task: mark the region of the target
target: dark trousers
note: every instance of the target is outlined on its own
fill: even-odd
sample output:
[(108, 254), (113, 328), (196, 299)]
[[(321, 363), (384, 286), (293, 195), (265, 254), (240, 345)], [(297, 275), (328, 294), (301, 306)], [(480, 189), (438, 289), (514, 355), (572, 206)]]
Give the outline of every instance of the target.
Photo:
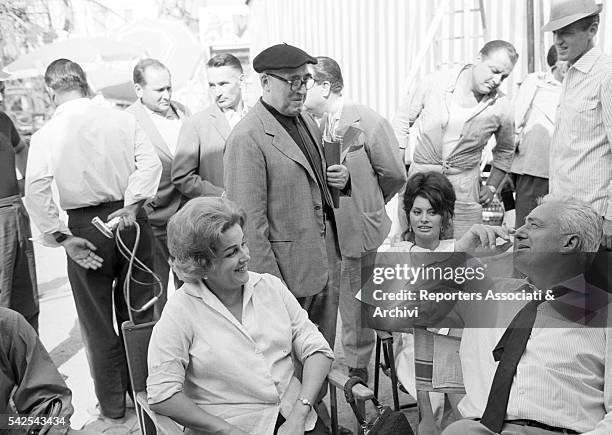
[[(91, 219), (96, 216), (106, 222), (109, 214), (123, 206), (123, 200), (80, 209), (68, 210), (69, 228), (75, 236), (87, 239), (97, 247), (96, 254), (104, 259), (102, 267), (96, 270), (84, 269), (68, 257), (68, 276), (71, 286), (92, 376), (101, 412), (105, 417), (120, 418), (125, 414), (125, 395), (129, 387), (129, 381), (123, 339), (113, 327), (113, 314), (119, 328), (124, 321), (129, 320), (128, 308), (124, 296), (123, 289), (128, 267), (128, 261), (122, 257), (117, 248), (114, 239), (107, 238), (91, 224)], [(154, 238), (144, 210), (140, 210), (137, 220), (140, 227), (140, 240), (136, 255), (148, 268), (153, 268)], [(132, 281), (130, 287), (130, 301), (133, 308), (138, 309), (153, 297), (153, 287), (140, 285)], [(131, 249), (134, 244), (136, 232), (135, 227), (122, 232), (121, 236), (127, 247)], [(135, 323), (150, 322), (153, 318), (153, 309), (133, 315)], [(148, 283), (152, 281), (150, 276), (134, 268), (133, 275), (135, 280)]]
[(19, 195), (0, 199), (0, 307), (10, 308), (22, 314), (37, 332), (39, 310), (37, 284), (33, 244), (31, 238), (30, 219)]
[(516, 207), (515, 224), (515, 228), (518, 228), (524, 225), (526, 216), (536, 207), (537, 207), (539, 199), (547, 194), (549, 190), (549, 183), (548, 179), (524, 174), (514, 174), (514, 181), (516, 194), (515, 209)]
[[(167, 290), (171, 269), (168, 261), (170, 256), (167, 244), (167, 239), (166, 228), (152, 227), (155, 238), (154, 266), (153, 270), (160, 278), (162, 285), (162, 292), (154, 306), (154, 318), (158, 320), (167, 301)], [(177, 289), (184, 283), (172, 272), (175, 288)]]
[[(320, 418), (317, 418), (314, 428), (310, 431), (305, 431), (304, 434), (317, 435), (328, 435), (332, 433), (325, 425)], [(286, 419), (279, 413), (275, 427), (274, 431), (274, 435), (278, 433), (280, 426), (285, 423)]]
[(333, 350), (335, 340), (339, 301), (340, 278), (341, 268), (341, 258), (337, 236), (336, 228), (333, 219), (325, 219), (325, 238), (328, 261), (328, 280), (326, 285), (322, 291), (312, 296), (303, 297), (297, 298), (298, 302), (308, 313), (309, 318), (318, 328)]

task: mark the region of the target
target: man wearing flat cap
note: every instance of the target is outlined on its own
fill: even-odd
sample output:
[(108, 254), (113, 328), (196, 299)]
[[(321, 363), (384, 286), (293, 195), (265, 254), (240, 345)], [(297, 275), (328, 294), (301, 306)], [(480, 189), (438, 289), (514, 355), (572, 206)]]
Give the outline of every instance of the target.
[(227, 196), (245, 209), (247, 216), (246, 232), (251, 255), (249, 268), (256, 272), (271, 273), (284, 281), (333, 348), (339, 296), (340, 256), (332, 198), (330, 188), (348, 190), (349, 180), (348, 169), (342, 165), (327, 165), (319, 139), (321, 135), (315, 122), (308, 114), (302, 112), (307, 90), (312, 88), (314, 82), (306, 64), (316, 64), (317, 60), (298, 48), (285, 44), (278, 44), (263, 50), (253, 61), (254, 70), (260, 74), (263, 96), (236, 126), (227, 140), (224, 158), (224, 180)]
[(603, 219), (604, 234), (602, 246), (612, 251), (612, 57), (604, 54), (594, 41), (599, 25), (599, 15), (603, 6), (592, 0), (552, 0), (550, 22), (544, 26), (543, 31), (552, 31), (559, 59), (568, 62), (569, 67), (564, 80), (550, 151), (550, 193), (568, 195), (592, 204)]

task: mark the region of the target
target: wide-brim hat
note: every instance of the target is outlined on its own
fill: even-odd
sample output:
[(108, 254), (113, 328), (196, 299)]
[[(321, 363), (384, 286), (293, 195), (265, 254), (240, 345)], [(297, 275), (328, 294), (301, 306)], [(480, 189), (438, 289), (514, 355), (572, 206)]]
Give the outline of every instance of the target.
[(542, 31), (555, 31), (567, 26), (583, 18), (597, 14), (601, 12), (603, 8), (603, 4), (598, 4), (593, 0), (553, 0), (551, 6), (550, 21), (543, 27)]

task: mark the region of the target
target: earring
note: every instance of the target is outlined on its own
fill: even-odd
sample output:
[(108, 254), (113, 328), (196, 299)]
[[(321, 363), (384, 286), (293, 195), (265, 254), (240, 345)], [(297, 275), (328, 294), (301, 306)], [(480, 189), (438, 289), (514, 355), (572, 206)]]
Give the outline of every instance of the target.
[(410, 223), (408, 225), (408, 232), (412, 233), (413, 231), (413, 230)]

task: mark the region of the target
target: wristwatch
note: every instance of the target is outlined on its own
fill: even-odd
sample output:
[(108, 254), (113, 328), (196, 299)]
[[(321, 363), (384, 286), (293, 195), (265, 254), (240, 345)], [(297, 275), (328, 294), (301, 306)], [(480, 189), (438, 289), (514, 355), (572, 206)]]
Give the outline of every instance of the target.
[(300, 402), (304, 405), (309, 407), (309, 410), (312, 410), (313, 406), (311, 402), (307, 399), (303, 397), (296, 398), (298, 399), (296, 400)]
[(62, 232), (58, 231), (57, 231), (53, 233), (52, 234), (52, 235), (57, 243), (60, 244), (68, 238), (68, 235)]

